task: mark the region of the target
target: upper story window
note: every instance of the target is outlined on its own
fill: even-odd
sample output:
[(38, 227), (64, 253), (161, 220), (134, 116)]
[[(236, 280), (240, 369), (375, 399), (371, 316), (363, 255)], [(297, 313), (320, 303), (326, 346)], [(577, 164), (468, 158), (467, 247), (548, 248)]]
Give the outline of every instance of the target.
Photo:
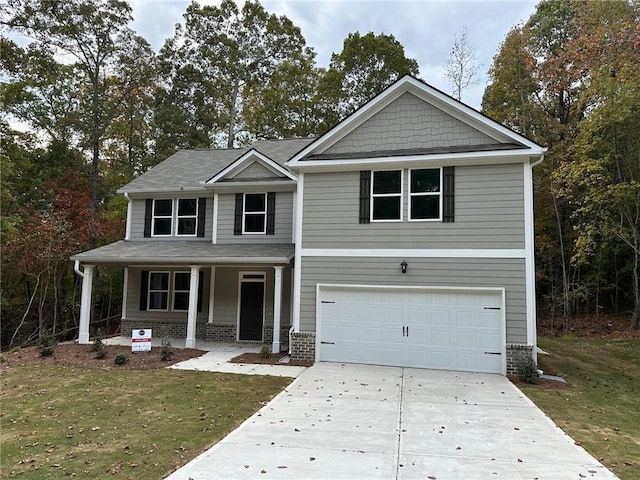
[(168, 311), (169, 278), (169, 272), (149, 272), (148, 305), (148, 310), (153, 310)]
[(183, 236), (204, 237), (205, 228), (206, 198), (182, 198), (178, 199), (146, 199), (145, 211), (144, 237)]
[(431, 169), (418, 169), (410, 170), (409, 215), (409, 219), (414, 221), (419, 220), (441, 220), (442, 186), (441, 182), (442, 178), (440, 167)]
[(244, 196), (243, 223), (243, 234), (248, 233), (253, 233), (264, 234), (266, 230), (266, 193), (245, 193)]
[(372, 183), (371, 193), (372, 202), (371, 217), (372, 221), (398, 221), (402, 220), (402, 170), (394, 170), (392, 171), (376, 171), (372, 172)]

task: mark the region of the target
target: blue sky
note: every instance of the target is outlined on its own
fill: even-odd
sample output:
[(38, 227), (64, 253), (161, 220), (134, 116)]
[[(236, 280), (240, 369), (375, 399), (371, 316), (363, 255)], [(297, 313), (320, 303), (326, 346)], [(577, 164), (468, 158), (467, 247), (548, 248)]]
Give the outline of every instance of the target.
[[(448, 93), (452, 91), (443, 74), (455, 36), (459, 37), (466, 26), (471, 46), (475, 49), (480, 64), (479, 83), (464, 91), (462, 100), (475, 108), (479, 108), (487, 79), (486, 74), (508, 31), (516, 25), (525, 22), (534, 11), (537, 1), (529, 0), (394, 0), (263, 0), (262, 5), (271, 13), (287, 16), (300, 28), (307, 42), (316, 52), (318, 65), (327, 67), (332, 52), (341, 52), (343, 39), (351, 32), (357, 31), (364, 35), (369, 32), (391, 34), (404, 45), (406, 55), (418, 61), (421, 79)], [(180, 22), (190, 0), (129, 0), (133, 10), (134, 22), (132, 27), (158, 50), (166, 39), (173, 34), (175, 24)], [(220, 4), (214, 0), (200, 0), (200, 4)]]

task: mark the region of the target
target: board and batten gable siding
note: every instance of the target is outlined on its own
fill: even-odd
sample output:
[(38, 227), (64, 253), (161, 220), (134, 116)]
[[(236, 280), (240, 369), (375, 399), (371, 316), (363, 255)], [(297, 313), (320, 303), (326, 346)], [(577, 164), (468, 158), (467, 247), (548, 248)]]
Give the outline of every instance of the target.
[(274, 244), (283, 244), (292, 243), (293, 201), (294, 192), (276, 192), (275, 211), (275, 226), (274, 235), (256, 234), (234, 235), (235, 193), (225, 194), (219, 194), (218, 199), (219, 203), (218, 214), (217, 243), (251, 243)]
[[(152, 310), (140, 311), (140, 298), (141, 276), (142, 271), (170, 272), (170, 285), (173, 281), (173, 272), (190, 272), (190, 268), (162, 267), (154, 267), (136, 268), (130, 267), (128, 275), (127, 301), (127, 319), (136, 320), (154, 319), (159, 321), (164, 320), (184, 320), (186, 325), (188, 312), (184, 311), (175, 312), (171, 311), (172, 293), (171, 289), (169, 293), (169, 311), (163, 311)], [(197, 323), (202, 323), (207, 321), (208, 315), (208, 299), (210, 270), (207, 268), (202, 268), (202, 306), (201, 311), (197, 313)]]
[[(328, 257), (303, 257), (300, 305), (300, 331), (316, 331), (316, 287), (318, 283), (368, 285), (461, 287), (506, 287), (506, 329), (507, 343), (527, 343), (525, 275), (525, 259), (429, 258), (362, 258)], [(406, 275), (401, 273), (400, 263), (404, 260), (409, 264)]]
[[(201, 192), (197, 194), (185, 195), (180, 197), (170, 196), (158, 196), (150, 195), (147, 198), (206, 198), (205, 228), (204, 233), (204, 237), (190, 236), (176, 236), (144, 237), (145, 209), (146, 198), (137, 198), (131, 200), (132, 204), (131, 217), (131, 240), (167, 240), (174, 239), (182, 241), (187, 240), (200, 241), (207, 240), (211, 241), (213, 229), (213, 225), (212, 221), (214, 198), (208, 194)], [(175, 218), (174, 220), (174, 230), (175, 228)]]
[(499, 142), (452, 116), (418, 98), (410, 93), (405, 93), (397, 99), (322, 153), (324, 154), (335, 154), (367, 152), (386, 150), (441, 147), (471, 145), (491, 145)]
[(359, 172), (306, 173), (304, 177), (304, 194), (302, 248), (468, 248), (523, 249), (525, 244), (524, 207), (524, 184), (522, 164), (458, 166), (455, 171), (455, 220), (452, 224), (439, 221), (408, 221), (408, 173), (404, 171), (403, 200), (403, 222), (373, 222), (369, 224), (359, 224)]

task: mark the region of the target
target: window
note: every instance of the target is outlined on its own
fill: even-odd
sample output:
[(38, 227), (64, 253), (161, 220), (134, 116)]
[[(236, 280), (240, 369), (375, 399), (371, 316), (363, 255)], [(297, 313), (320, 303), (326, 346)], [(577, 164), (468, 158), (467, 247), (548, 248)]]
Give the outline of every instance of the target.
[(409, 216), (411, 220), (441, 220), (441, 171), (439, 167), (433, 169), (420, 169), (410, 170)]
[(243, 233), (253, 233), (264, 234), (266, 231), (266, 194), (262, 193), (257, 194), (244, 194), (243, 225)]
[(153, 236), (170, 236), (172, 232), (173, 206), (173, 199), (155, 199), (153, 202)]
[(372, 191), (372, 221), (395, 221), (402, 220), (402, 170), (395, 170), (393, 171), (381, 171), (373, 172)]
[(174, 280), (173, 303), (173, 311), (188, 311), (189, 305), (190, 279), (190, 272), (174, 272)]
[(169, 272), (149, 272), (148, 306), (148, 310), (155, 310), (168, 311)]
[(196, 235), (198, 204), (197, 199), (178, 199), (177, 220), (177, 235), (192, 236)]

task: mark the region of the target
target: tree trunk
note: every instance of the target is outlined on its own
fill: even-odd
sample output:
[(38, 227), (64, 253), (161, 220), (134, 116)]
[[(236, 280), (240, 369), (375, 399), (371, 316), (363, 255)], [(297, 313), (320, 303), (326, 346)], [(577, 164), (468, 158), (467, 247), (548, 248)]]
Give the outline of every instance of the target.
[(640, 241), (637, 235), (635, 241), (633, 275), (634, 303), (634, 310), (631, 319), (631, 328), (636, 329), (640, 329), (640, 280), (639, 276), (640, 250)]

